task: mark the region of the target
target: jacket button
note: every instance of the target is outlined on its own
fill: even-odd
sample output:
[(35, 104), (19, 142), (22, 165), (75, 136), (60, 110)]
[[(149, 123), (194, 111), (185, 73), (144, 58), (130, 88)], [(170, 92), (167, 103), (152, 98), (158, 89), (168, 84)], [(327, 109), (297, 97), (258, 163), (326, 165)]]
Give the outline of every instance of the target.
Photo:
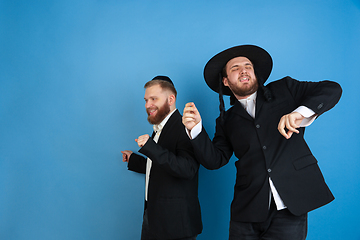
[(317, 108), (317, 109), (321, 109), (323, 107), (323, 103), (320, 103)]
[(268, 148), (265, 146), (262, 147), (264, 151), (265, 150)]
[(270, 173), (272, 170), (270, 169), (266, 170)]
[(257, 123), (256, 128), (258, 128), (259, 130), (260, 126), (259, 123), (258, 125)]

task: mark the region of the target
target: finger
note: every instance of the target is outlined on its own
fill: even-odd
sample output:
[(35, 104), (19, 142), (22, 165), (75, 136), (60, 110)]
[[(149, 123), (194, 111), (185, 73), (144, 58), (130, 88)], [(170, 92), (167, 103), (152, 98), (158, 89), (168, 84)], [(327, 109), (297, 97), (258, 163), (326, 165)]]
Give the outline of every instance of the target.
[(190, 115), (185, 115), (187, 116), (183, 116), (183, 120), (186, 122), (190, 122), (195, 121), (195, 120), (194, 116)]
[(137, 142), (139, 147), (143, 147), (145, 145), (146, 141), (145, 139), (144, 141), (144, 136), (141, 136), (139, 137)]
[(297, 133), (299, 133), (299, 131), (294, 127), (290, 127), (289, 131)]
[(143, 147), (144, 144), (142, 140), (140, 139), (138, 139), (137, 143), (140, 148)]
[(294, 132), (292, 131), (288, 131), (287, 133), (287, 137), (285, 138), (290, 139)]
[(286, 139), (288, 137), (286, 132), (285, 129), (285, 119), (286, 118), (282, 117), (279, 122), (278, 126), (278, 130), (282, 136), (283, 135)]
[(300, 125), (303, 119), (304, 119), (304, 115), (303, 117), (300, 113), (294, 112), (291, 114), (290, 113), (291, 123), (292, 127), (296, 129), (298, 133), (298, 128), (300, 128)]
[(184, 116), (183, 117), (183, 123), (192, 122), (196, 123), (194, 122), (196, 122), (196, 118), (192, 115), (186, 115)]
[(189, 109), (187, 108), (191, 107), (192, 103), (190, 102), (188, 103), (186, 103), (184, 107), (184, 109)]
[(193, 110), (193, 108), (188, 106), (189, 107), (185, 107), (183, 113), (183, 115), (190, 114), (192, 114)]
[(189, 102), (185, 104), (185, 107), (190, 107), (195, 104), (193, 102)]
[(199, 113), (194, 103), (191, 103), (189, 107), (190, 111), (194, 114), (196, 115), (199, 114)]
[(147, 140), (147, 138), (143, 136), (144, 137), (139, 138), (138, 143), (139, 144), (145, 145), (144, 144)]
[(296, 129), (300, 127), (298, 123), (297, 125), (297, 121), (298, 119), (294, 116), (292, 117), (291, 118), (291, 126)]
[(192, 128), (196, 125), (194, 121), (184, 121), (183, 119), (183, 124), (186, 128), (187, 129), (191, 131)]
[(185, 126), (189, 124), (193, 124), (196, 125), (196, 119), (193, 117), (185, 117), (187, 116), (183, 117), (183, 123)]
[(299, 131), (297, 129), (298, 126), (295, 123), (295, 119), (289, 116), (288, 115), (287, 120), (286, 126), (289, 131), (299, 133)]
[(298, 131), (295, 127), (293, 122), (293, 118), (290, 117), (290, 115), (287, 115), (286, 118), (286, 129), (288, 130), (286, 134), (286, 139), (290, 139), (294, 132), (297, 133), (298, 133)]
[(282, 129), (278, 129), (281, 135), (285, 137), (286, 139), (288, 136), (284, 128), (280, 128)]
[(187, 103), (185, 106), (184, 110), (184, 114), (187, 113), (191, 113), (195, 114), (194, 113), (196, 114), (198, 111), (194, 103), (190, 102), (191, 103)]
[(123, 154), (123, 160), (122, 158), (123, 162), (127, 162), (128, 160), (127, 159), (127, 155), (125, 154)]

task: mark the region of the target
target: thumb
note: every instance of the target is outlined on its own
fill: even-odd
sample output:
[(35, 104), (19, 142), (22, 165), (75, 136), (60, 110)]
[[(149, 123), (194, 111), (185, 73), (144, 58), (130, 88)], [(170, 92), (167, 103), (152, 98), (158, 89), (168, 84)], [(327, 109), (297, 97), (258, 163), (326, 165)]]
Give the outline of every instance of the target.
[(191, 107), (194, 113), (197, 114), (199, 113), (194, 103), (191, 103), (190, 107)]

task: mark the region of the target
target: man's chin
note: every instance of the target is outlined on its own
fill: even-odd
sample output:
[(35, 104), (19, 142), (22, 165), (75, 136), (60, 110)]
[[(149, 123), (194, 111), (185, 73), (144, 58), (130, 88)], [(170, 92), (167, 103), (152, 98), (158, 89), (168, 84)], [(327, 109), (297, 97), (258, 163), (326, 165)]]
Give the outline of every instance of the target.
[(149, 123), (154, 125), (159, 124), (163, 121), (168, 114), (169, 114), (170, 110), (169, 106), (164, 104), (163, 106), (159, 108), (152, 114), (150, 114), (150, 116), (148, 112), (148, 118)]
[(153, 125), (159, 124), (161, 121), (162, 120), (157, 119), (155, 114), (154, 116), (150, 115), (149, 115), (148, 118), (148, 122)]

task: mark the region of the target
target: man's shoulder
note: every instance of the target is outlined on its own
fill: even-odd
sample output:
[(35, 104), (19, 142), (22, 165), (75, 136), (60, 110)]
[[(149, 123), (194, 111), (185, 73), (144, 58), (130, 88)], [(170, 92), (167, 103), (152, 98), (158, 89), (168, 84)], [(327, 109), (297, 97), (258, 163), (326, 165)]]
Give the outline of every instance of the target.
[(164, 127), (164, 131), (166, 128), (167, 130), (163, 132), (171, 132), (173, 136), (174, 131), (175, 132), (180, 132), (184, 131), (185, 135), (186, 134), (185, 129), (185, 127), (182, 122), (182, 117), (179, 111), (177, 109), (170, 117), (166, 123)]
[(266, 86), (269, 87), (273, 85), (282, 85), (288, 83), (286, 82), (296, 81), (298, 80), (295, 80), (295, 79), (289, 76), (286, 76), (280, 79), (269, 82)]

